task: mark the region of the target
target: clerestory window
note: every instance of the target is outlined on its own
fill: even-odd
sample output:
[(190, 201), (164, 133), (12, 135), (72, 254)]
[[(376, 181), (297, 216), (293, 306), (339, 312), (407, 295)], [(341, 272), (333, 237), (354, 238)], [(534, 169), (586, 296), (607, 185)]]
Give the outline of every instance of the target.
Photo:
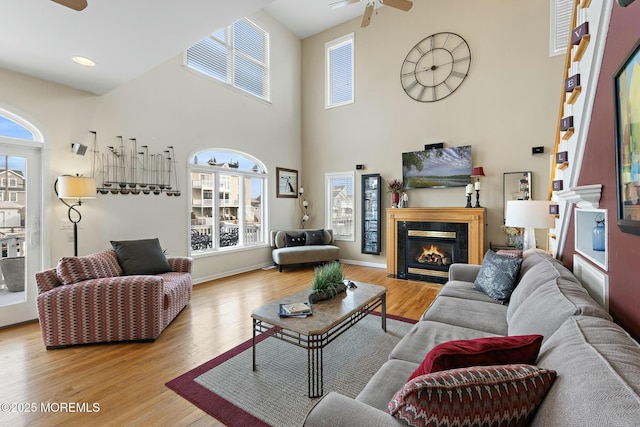
[(190, 228), (191, 238), (190, 247), (192, 255), (261, 245), (267, 242), (265, 231), (266, 209), (264, 202), (266, 195), (266, 169), (260, 161), (244, 153), (223, 149), (208, 149), (196, 153), (190, 160), (189, 168), (190, 178)]
[(269, 34), (249, 19), (243, 18), (224, 28), (220, 29), (205, 39), (187, 49), (185, 57), (185, 63), (187, 67), (214, 78), (253, 95), (267, 101), (270, 101), (270, 73)]
[(350, 104), (354, 102), (354, 34), (352, 33), (342, 37), (326, 43), (325, 48), (326, 71), (325, 76), (325, 108), (330, 108)]

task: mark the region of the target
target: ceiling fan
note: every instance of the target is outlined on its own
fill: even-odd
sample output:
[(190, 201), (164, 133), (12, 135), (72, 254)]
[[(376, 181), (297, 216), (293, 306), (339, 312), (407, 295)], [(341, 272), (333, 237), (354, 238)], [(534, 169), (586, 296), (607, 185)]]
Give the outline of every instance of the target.
[[(362, 18), (361, 27), (367, 27), (370, 23), (376, 3), (402, 10), (403, 11), (407, 11), (411, 9), (413, 5), (413, 2), (409, 0), (367, 0), (367, 4)], [(364, 0), (343, 0), (329, 4), (329, 7), (333, 9), (359, 2)]]
[(51, 0), (57, 3), (70, 8), (77, 11), (80, 11), (86, 8), (88, 4), (87, 5), (87, 0)]

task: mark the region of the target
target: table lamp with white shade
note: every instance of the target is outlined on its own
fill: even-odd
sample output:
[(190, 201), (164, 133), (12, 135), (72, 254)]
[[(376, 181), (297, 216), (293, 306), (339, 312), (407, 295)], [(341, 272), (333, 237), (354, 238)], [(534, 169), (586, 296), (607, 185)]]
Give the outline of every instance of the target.
[(549, 214), (549, 201), (519, 200), (511, 200), (507, 202), (506, 218), (505, 225), (511, 227), (525, 228), (524, 232), (523, 251), (536, 247), (535, 229), (549, 229), (555, 227), (554, 216)]

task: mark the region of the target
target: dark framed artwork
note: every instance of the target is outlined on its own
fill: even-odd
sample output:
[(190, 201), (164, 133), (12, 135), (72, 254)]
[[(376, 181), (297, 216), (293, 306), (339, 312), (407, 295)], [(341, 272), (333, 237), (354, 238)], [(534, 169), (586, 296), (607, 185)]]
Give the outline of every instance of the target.
[(613, 77), (616, 122), (615, 127), (616, 135), (616, 160), (618, 215), (618, 225), (622, 232), (640, 235), (640, 95), (640, 39), (631, 51)]
[(276, 196), (279, 198), (298, 198), (298, 171), (296, 170), (277, 167), (276, 170), (276, 175), (277, 187)]

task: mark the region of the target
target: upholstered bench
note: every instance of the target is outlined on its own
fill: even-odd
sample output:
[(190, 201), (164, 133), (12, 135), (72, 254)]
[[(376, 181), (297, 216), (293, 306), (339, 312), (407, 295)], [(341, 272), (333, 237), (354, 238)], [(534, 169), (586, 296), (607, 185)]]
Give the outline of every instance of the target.
[(328, 229), (320, 230), (313, 230), (296, 229), (292, 230), (271, 231), (270, 238), (270, 243), (272, 247), (272, 257), (274, 261), (279, 267), (279, 271), (282, 272), (282, 266), (285, 265), (326, 262), (339, 260), (340, 252), (339, 247), (333, 244), (333, 237), (332, 230)]

